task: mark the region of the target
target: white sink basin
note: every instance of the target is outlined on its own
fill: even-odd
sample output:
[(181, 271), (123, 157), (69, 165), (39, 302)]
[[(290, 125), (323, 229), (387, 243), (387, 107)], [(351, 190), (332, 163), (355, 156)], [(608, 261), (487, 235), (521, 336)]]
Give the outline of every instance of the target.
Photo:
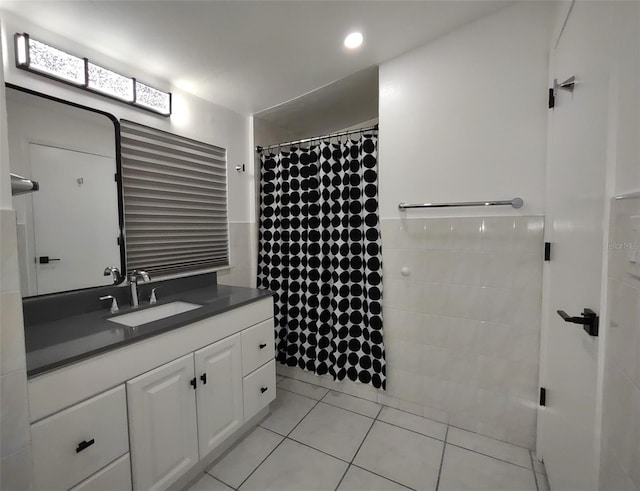
[(108, 319), (109, 321), (127, 326), (134, 327), (158, 320), (176, 315), (185, 312), (202, 307), (199, 305), (180, 301), (176, 301), (166, 304), (160, 305), (142, 310), (133, 312), (126, 314), (113, 317)]

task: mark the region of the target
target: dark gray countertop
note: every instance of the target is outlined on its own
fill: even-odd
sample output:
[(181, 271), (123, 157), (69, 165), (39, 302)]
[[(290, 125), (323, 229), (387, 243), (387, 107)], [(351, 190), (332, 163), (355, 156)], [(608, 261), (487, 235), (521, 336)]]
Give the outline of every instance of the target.
[[(28, 377), (35, 376), (71, 363), (151, 337), (271, 296), (272, 292), (266, 290), (218, 285), (201, 287), (173, 293), (165, 297), (161, 297), (156, 305), (177, 301), (182, 301), (202, 305), (202, 307), (166, 318), (151, 322), (132, 328), (109, 321), (108, 318), (134, 311), (131, 306), (123, 306), (117, 314), (110, 314), (108, 309), (89, 312), (25, 326)], [(153, 306), (144, 304), (134, 310), (142, 310)]]

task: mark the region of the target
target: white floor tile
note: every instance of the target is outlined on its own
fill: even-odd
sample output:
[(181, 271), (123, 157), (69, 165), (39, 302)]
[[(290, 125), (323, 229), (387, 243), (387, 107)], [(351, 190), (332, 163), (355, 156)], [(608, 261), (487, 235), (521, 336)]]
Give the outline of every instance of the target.
[(277, 375), (276, 378), (276, 384), (277, 384), (284, 379), (284, 377), (279, 375)]
[(259, 425), (263, 427), (283, 435), (287, 435), (302, 419), (311, 409), (315, 405), (317, 401), (283, 390), (277, 390), (276, 400), (271, 405), (271, 415)]
[(529, 450), (504, 442), (456, 428), (450, 426), (446, 442), (471, 450), (527, 468), (531, 470), (531, 462)]
[(188, 491), (233, 491), (232, 489), (223, 483), (216, 479), (205, 473), (195, 484), (190, 487)]
[(351, 461), (373, 423), (372, 419), (321, 402), (308, 414), (289, 436), (290, 438), (344, 460)]
[(374, 425), (354, 460), (354, 464), (417, 490), (435, 490), (442, 454), (443, 442), (391, 425), (378, 421)]
[(285, 440), (250, 477), (241, 487), (240, 491), (283, 491), (287, 490), (296, 491), (334, 490), (348, 467), (347, 463), (290, 440)]
[(417, 432), (437, 439), (444, 440), (446, 435), (447, 427), (445, 424), (392, 408), (384, 407), (377, 419), (379, 420)]
[(286, 378), (277, 384), (278, 388), (286, 390), (317, 400), (321, 399), (328, 393), (328, 389), (290, 378)]
[(445, 451), (443, 464), (440, 478), (439, 491), (520, 491), (536, 491), (536, 486), (533, 471), (458, 447), (448, 444)]
[(368, 417), (375, 418), (378, 414), (382, 406), (377, 403), (335, 391), (330, 391), (322, 400), (322, 402), (346, 409)]
[(394, 482), (357, 467), (351, 466), (348, 471), (338, 489), (338, 491), (407, 491), (409, 489)]
[(283, 437), (261, 427), (256, 427), (253, 431), (229, 452), (207, 472), (232, 487), (237, 488), (258, 466), (283, 439)]

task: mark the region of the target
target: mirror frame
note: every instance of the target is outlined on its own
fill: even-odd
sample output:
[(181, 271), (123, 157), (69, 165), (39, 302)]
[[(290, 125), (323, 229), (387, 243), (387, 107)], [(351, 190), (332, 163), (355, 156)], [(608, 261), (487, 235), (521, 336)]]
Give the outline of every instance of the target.
[(116, 172), (115, 177), (117, 185), (118, 217), (119, 235), (117, 240), (120, 250), (120, 264), (121, 282), (114, 282), (110, 285), (96, 285), (96, 286), (39, 295), (35, 295), (23, 298), (34, 298), (72, 292), (89, 290), (95, 288), (102, 288), (121, 284), (125, 282), (126, 276), (126, 247), (124, 229), (124, 203), (122, 179), (121, 145), (120, 122), (113, 114), (87, 106), (66, 100), (7, 82), (4, 87), (38, 97), (102, 115), (108, 118), (114, 124), (115, 140)]

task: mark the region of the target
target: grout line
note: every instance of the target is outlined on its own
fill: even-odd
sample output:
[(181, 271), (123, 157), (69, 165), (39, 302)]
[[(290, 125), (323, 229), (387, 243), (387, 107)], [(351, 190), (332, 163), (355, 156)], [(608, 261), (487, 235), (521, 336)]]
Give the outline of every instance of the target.
[(299, 444), (326, 455), (332, 458), (340, 461), (344, 463), (349, 464), (350, 462), (341, 457), (338, 457), (325, 451), (315, 447), (307, 443), (297, 440), (292, 437), (287, 437), (286, 439)]
[(531, 452), (530, 448), (526, 447), (509, 442), (505, 440), (502, 440), (488, 436), (460, 427), (453, 425), (450, 424), (449, 426), (456, 429), (464, 431), (468, 433), (472, 433), (472, 434), (498, 442), (510, 445), (519, 448), (526, 450), (527, 452)]
[(439, 486), (442, 472), (442, 470), (447, 443), (446, 444), (449, 430), (449, 425), (447, 425), (445, 436), (445, 438), (442, 451), (440, 464), (436, 483), (436, 487), (435, 491), (438, 491)]
[(221, 483), (226, 486), (227, 486), (235, 491), (237, 491), (237, 488), (235, 488), (232, 486), (215, 477), (210, 474), (206, 473), (209, 476), (215, 480)]
[[(397, 424), (388, 422), (384, 420), (379, 419), (375, 419), (378, 421), (385, 424), (396, 427), (397, 428), (405, 430), (415, 434), (441, 442), (446, 442), (446, 440), (442, 439), (432, 436), (404, 427)], [(446, 439), (446, 434), (445, 437)]]
[(532, 453), (530, 450), (529, 455), (535, 483), (537, 491), (540, 491), (540, 488), (538, 482), (537, 474), (535, 470), (535, 466), (533, 460)]
[(392, 482), (409, 490), (414, 491), (416, 490), (405, 484), (403, 484), (390, 478), (377, 473), (376, 472), (357, 464), (353, 463), (350, 465), (359, 469), (370, 473), (376, 475), (376, 476)]
[[(377, 401), (372, 401), (369, 399), (346, 392), (341, 391), (337, 389), (325, 387), (320, 385), (314, 384), (298, 379), (283, 375), (279, 375), (285, 378), (289, 378), (293, 380), (315, 386), (320, 387), (329, 391), (330, 392), (335, 392), (349, 396), (379, 405), (383, 405)], [(360, 383), (349, 380), (347, 381), (355, 384)], [(287, 390), (286, 388), (282, 390)], [(379, 390), (378, 388), (374, 390)], [(322, 397), (326, 397), (326, 395)]]
[(298, 422), (289, 432), (286, 436), (287, 438), (294, 431), (315, 408), (320, 402), (320, 400), (317, 400), (316, 402), (302, 418)]
[[(309, 410), (291, 430), (278, 444), (256, 467), (241, 483), (238, 487), (238, 490), (260, 467), (275, 451), (283, 442), (287, 440), (288, 435), (295, 430), (295, 429), (317, 405), (321, 401), (317, 401)], [(271, 432), (278, 434), (277, 432)]]
[[(365, 417), (370, 417), (329, 403), (324, 401), (324, 398), (332, 391), (343, 394), (376, 404), (381, 406), (377, 416), (374, 418), (374, 422), (377, 421), (438, 441), (443, 442), (468, 451), (491, 458), (495, 460), (516, 466), (523, 469), (531, 470), (535, 473), (535, 468), (532, 461), (530, 469), (524, 466), (478, 451), (449, 442), (447, 440), (450, 427), (457, 429), (485, 438), (498, 442), (510, 445), (527, 450), (531, 456), (531, 450), (525, 447), (477, 433), (452, 425), (447, 424), (406, 411), (379, 403), (336, 390), (330, 389), (324, 397), (316, 402), (321, 402), (325, 404), (340, 408)], [(392, 423), (379, 419), (380, 415), (385, 406), (411, 416), (417, 417), (446, 426), (446, 432), (444, 441), (438, 438)], [(278, 387), (279, 389), (296, 394), (309, 399), (315, 400), (315, 399)], [(314, 386), (313, 384), (289, 377), (283, 376), (285, 378), (290, 378), (299, 382)]]
[(238, 487), (233, 489), (238, 489), (242, 487), (242, 486), (261, 466), (279, 447), (286, 439), (287, 438), (283, 438), (273, 450), (266, 455), (264, 459), (263, 458), (260, 462), (238, 486)]
[(347, 473), (351, 467), (351, 464), (349, 464), (343, 474), (336, 487), (334, 491), (337, 491), (345, 477)]
[[(367, 418), (371, 419), (375, 419), (375, 417), (363, 414), (356, 411), (339, 406), (335, 404), (333, 404), (322, 399), (319, 402), (332, 407), (344, 410), (357, 415)], [(378, 414), (380, 412), (381, 408), (378, 410)]]
[[(462, 446), (451, 442), (445, 442), (449, 445), (471, 452), (490, 458), (497, 461), (509, 464), (525, 470), (533, 470), (523, 466), (494, 456), (471, 449)], [(534, 472), (535, 474), (535, 469)]]
[(313, 398), (306, 395), (301, 394), (297, 392), (295, 392), (289, 389), (283, 388), (277, 385), (276, 384), (276, 388), (279, 390), (291, 393), (317, 402), (320, 402), (324, 396), (322, 398), (318, 399)]

